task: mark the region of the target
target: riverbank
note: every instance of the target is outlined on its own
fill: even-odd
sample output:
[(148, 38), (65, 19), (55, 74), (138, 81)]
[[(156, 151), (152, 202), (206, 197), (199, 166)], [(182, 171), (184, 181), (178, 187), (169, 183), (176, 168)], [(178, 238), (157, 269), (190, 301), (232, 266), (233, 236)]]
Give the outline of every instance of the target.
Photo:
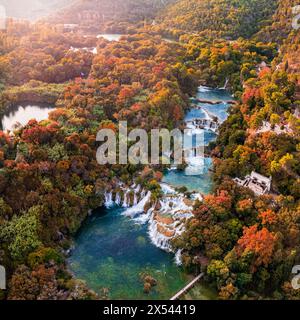
[[(155, 205), (148, 204), (151, 195), (139, 186), (125, 187), (120, 186), (115, 190), (108, 190), (105, 194), (105, 203), (106, 207), (95, 210), (93, 215), (86, 222), (75, 240), (74, 250), (68, 261), (71, 270), (75, 277), (85, 280), (92, 289), (101, 294), (102, 288), (109, 288), (109, 298), (114, 299), (168, 299), (189, 282), (189, 276), (183, 268), (174, 263), (181, 264), (180, 255), (171, 254), (171, 240), (184, 231), (184, 223), (192, 214), (193, 201), (203, 194), (208, 194), (212, 188), (212, 182), (209, 171), (212, 164), (208, 157), (206, 164), (198, 163), (203, 170), (203, 164), (207, 170), (205, 180), (203, 174), (191, 176), (182, 171), (172, 170), (164, 177), (161, 187), (164, 194)], [(215, 293), (204, 284), (200, 283), (194, 288), (193, 295), (201, 295), (200, 299), (216, 299)], [(188, 191), (197, 190), (198, 194), (193, 195), (193, 200), (175, 191), (171, 186), (177, 184), (170, 181), (165, 185), (168, 174), (173, 175), (179, 187), (186, 187)], [(223, 101), (229, 100), (229, 94), (223, 90), (208, 90), (200, 86), (198, 95), (208, 95), (214, 98), (219, 98)], [(144, 273), (156, 280), (157, 284), (148, 294), (144, 292), (141, 277)], [(223, 119), (229, 104), (223, 102), (220, 106), (210, 106), (220, 108), (215, 112), (217, 116)], [(186, 118), (198, 113), (203, 111), (199, 109), (190, 111), (186, 114)], [(214, 140), (216, 136), (205, 135), (206, 142)], [(187, 181), (194, 181), (194, 184), (187, 185)]]
[(64, 91), (66, 84), (50, 84), (37, 81), (31, 81), (26, 84), (19, 86), (9, 87), (4, 90), (1, 95), (1, 103), (0, 114), (4, 114), (10, 107), (17, 104), (21, 104), (30, 100), (30, 104), (42, 104), (55, 105), (57, 101), (61, 95)]
[[(80, 230), (75, 240), (75, 247), (68, 261), (70, 269), (76, 278), (83, 279), (92, 290), (96, 291), (100, 296), (104, 289), (109, 299), (136, 300), (169, 299), (172, 295), (189, 281), (188, 276), (181, 268), (178, 268), (174, 262), (174, 256), (161, 250), (155, 246), (149, 241), (147, 224), (138, 223), (124, 215), (125, 209), (121, 207), (115, 206), (109, 209), (105, 208), (100, 208), (94, 211), (92, 216), (87, 219)], [(145, 292), (145, 277), (150, 277), (156, 280), (156, 285), (151, 288), (150, 292)]]
[(34, 103), (34, 104), (27, 102), (19, 103), (15, 105), (9, 107), (6, 111), (0, 118), (0, 129), (6, 132), (8, 131), (13, 132), (17, 128), (21, 126), (25, 126), (30, 120), (34, 119), (38, 121), (46, 120), (48, 117), (50, 112), (54, 110), (55, 108), (53, 105), (45, 103)]

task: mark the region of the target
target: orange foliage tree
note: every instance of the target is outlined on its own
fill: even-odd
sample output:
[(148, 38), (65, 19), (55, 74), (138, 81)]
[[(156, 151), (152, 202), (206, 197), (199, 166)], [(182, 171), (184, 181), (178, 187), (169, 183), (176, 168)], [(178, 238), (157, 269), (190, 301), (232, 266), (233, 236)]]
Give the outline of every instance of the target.
[(254, 260), (252, 266), (253, 270), (262, 265), (266, 266), (270, 263), (275, 246), (276, 242), (276, 238), (275, 234), (271, 232), (265, 227), (258, 231), (258, 225), (252, 225), (254, 226), (244, 228), (243, 236), (238, 240), (238, 252), (241, 254), (245, 253), (250, 252), (254, 254)]

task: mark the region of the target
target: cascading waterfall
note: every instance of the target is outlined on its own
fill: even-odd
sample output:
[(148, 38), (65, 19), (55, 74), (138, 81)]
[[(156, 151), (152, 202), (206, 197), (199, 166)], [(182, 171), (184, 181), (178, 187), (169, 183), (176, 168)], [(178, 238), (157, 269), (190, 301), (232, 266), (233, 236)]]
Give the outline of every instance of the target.
[[(202, 194), (208, 194), (212, 183), (210, 175), (206, 175), (193, 177), (185, 176), (182, 170), (164, 175), (159, 199), (155, 202), (156, 193), (152, 192), (150, 201), (144, 206), (140, 205), (139, 213), (126, 216), (121, 215), (126, 211), (140, 204), (148, 193), (148, 188), (143, 190), (142, 184), (147, 183), (141, 174), (137, 179), (135, 185), (122, 183), (115, 177), (111, 179), (101, 191), (101, 198), (110, 209), (104, 210), (93, 210), (94, 217), (89, 220), (93, 227), (88, 226), (83, 229), (81, 235), (77, 238), (73, 256), (68, 260), (70, 268), (76, 276), (88, 282), (101, 268), (110, 272), (102, 272), (102, 277), (94, 277), (94, 288), (111, 287), (110, 295), (112, 299), (144, 299), (143, 289), (139, 280), (139, 275), (145, 272), (154, 276), (160, 284), (160, 290), (153, 290), (148, 298), (168, 299), (175, 292), (186, 285), (186, 278), (182, 267), (176, 267), (186, 263), (186, 248), (180, 251), (175, 244), (174, 238), (185, 233), (186, 223), (193, 214), (194, 201), (202, 200)], [(204, 89), (203, 93), (198, 95), (203, 100), (223, 101), (232, 99), (222, 92), (219, 96), (218, 90)], [(221, 119), (225, 118), (224, 109), (226, 103), (217, 105), (203, 104), (208, 111), (213, 112)], [(194, 119), (194, 117), (206, 117), (197, 107), (186, 115), (186, 119)], [(206, 131), (205, 143), (214, 140), (214, 134)], [(176, 191), (185, 186), (188, 191), (197, 190), (197, 193), (190, 195), (190, 191), (183, 194)], [(209, 167), (213, 159), (205, 158), (205, 168)], [(137, 186), (139, 181), (143, 181), (141, 186)], [(195, 104), (202, 104), (195, 99)], [(164, 250), (171, 253), (165, 255)], [(201, 143), (196, 142), (191, 147), (196, 145)], [(87, 259), (90, 255), (94, 259)], [(127, 271), (122, 273), (120, 270)]]
[(138, 185), (134, 190), (134, 199), (133, 204), (135, 207), (138, 203), (139, 198), (138, 200), (138, 198), (140, 189), (140, 185)]
[[(114, 200), (111, 192), (105, 192), (105, 206), (110, 207), (117, 204), (125, 209), (123, 214), (133, 219), (135, 223), (142, 224), (148, 223), (148, 233), (151, 240), (154, 245), (168, 252), (172, 251), (171, 241), (185, 231), (185, 222), (193, 216), (193, 203), (198, 200), (202, 201), (204, 197), (199, 193), (194, 193), (188, 200), (184, 195), (177, 192), (168, 184), (162, 183), (161, 188), (163, 195), (157, 204), (151, 203), (151, 192), (144, 189), (139, 185), (134, 184), (129, 187), (119, 183), (118, 187), (121, 191), (117, 192)], [(188, 175), (200, 175), (206, 173), (206, 158), (196, 155), (192, 152), (186, 158), (187, 167), (185, 173)], [(187, 126), (190, 126), (190, 135), (193, 136), (203, 134), (205, 129), (198, 127), (191, 122)], [(213, 121), (214, 115), (209, 111), (203, 108), (205, 115), (205, 119)], [(181, 252), (177, 251), (175, 258), (177, 264), (181, 264)], [(211, 88), (205, 87), (200, 87), (199, 91), (204, 93), (211, 91)], [(196, 148), (200, 147), (202, 142), (197, 141)], [(224, 87), (226, 87), (229, 80), (227, 79)], [(176, 169), (175, 166), (171, 169)]]
[[(184, 195), (177, 192), (168, 184), (162, 183), (161, 188), (163, 195), (157, 204), (151, 203), (151, 192), (144, 189), (139, 185), (135, 184), (129, 187), (122, 184), (118, 185), (118, 191), (113, 198), (111, 192), (105, 192), (105, 206), (110, 207), (117, 204), (125, 209), (123, 214), (133, 219), (135, 223), (142, 224), (148, 223), (148, 231), (150, 239), (154, 245), (166, 251), (172, 251), (171, 240), (181, 234), (185, 231), (185, 222), (193, 216), (193, 203), (198, 200), (202, 201), (204, 197), (199, 193), (194, 193), (188, 200)], [(206, 163), (207, 159), (192, 152), (186, 156), (187, 167), (185, 173), (189, 175), (198, 175), (205, 174)], [(190, 136), (202, 135), (205, 129), (201, 128), (191, 121), (186, 124), (190, 129)], [(210, 111), (205, 107), (201, 107), (205, 115), (203, 119), (214, 121), (215, 116), (219, 116), (219, 124), (221, 121), (221, 116), (216, 115)], [(176, 263), (180, 263), (182, 253), (177, 251), (175, 257)], [(212, 89), (202, 86), (199, 89), (204, 95)], [(197, 140), (196, 147), (193, 142), (191, 149), (202, 146), (202, 142)], [(204, 121), (203, 125), (211, 127), (209, 121)], [(228, 85), (229, 79), (227, 79), (224, 88)], [(172, 169), (177, 169), (174, 165)]]
[(115, 200), (115, 204), (119, 206), (121, 203), (121, 197), (119, 193), (117, 193), (116, 196)]
[(150, 217), (149, 228), (149, 235), (152, 243), (159, 248), (163, 250), (168, 252), (172, 252), (171, 246), (170, 243), (171, 238), (169, 238), (164, 235), (158, 231), (158, 223), (154, 218), (153, 213), (151, 219)]
[[(166, 184), (162, 183), (161, 188), (164, 194), (164, 195), (160, 201), (160, 209), (156, 211), (153, 211), (149, 220), (149, 235), (151, 240), (153, 244), (165, 251), (172, 252), (171, 241), (173, 238), (181, 234), (185, 231), (184, 226), (186, 219), (192, 217), (192, 206), (185, 203), (185, 199), (184, 195), (176, 192), (173, 188)], [(163, 218), (159, 222), (157, 218), (156, 214)], [(167, 221), (163, 222), (165, 217), (167, 217)], [(161, 231), (161, 230), (165, 230), (165, 234)], [(194, 197), (198, 197), (195, 194)]]
[(130, 203), (130, 193), (133, 192), (134, 194), (133, 204), (134, 206), (138, 204), (138, 200), (140, 196), (144, 197), (146, 193), (140, 193), (140, 186), (137, 187), (133, 190), (124, 187), (124, 186), (121, 185), (119, 186), (123, 193), (123, 200), (120, 193), (121, 192), (116, 192), (115, 197), (113, 196), (113, 192), (111, 191), (106, 191), (104, 194), (105, 201), (104, 203), (105, 207), (109, 208), (115, 205), (121, 206), (125, 208), (129, 208), (131, 204)]
[(229, 80), (230, 79), (226, 78), (224, 86), (218, 89), (225, 90), (226, 90), (229, 82)]
[(186, 162), (188, 166), (186, 167), (185, 172), (186, 175), (200, 175), (204, 173), (205, 162), (205, 158), (203, 157), (196, 157), (192, 155), (189, 156), (189, 157), (185, 159)]
[(127, 208), (130, 206), (129, 192), (131, 191), (127, 190), (124, 194), (123, 202), (122, 207)]
[[(185, 169), (185, 174), (188, 175), (199, 175), (204, 174), (205, 162), (205, 157), (203, 156), (199, 156), (196, 151), (196, 155), (193, 148), (191, 148), (185, 155), (185, 161), (187, 165)], [(203, 134), (203, 129), (192, 129), (192, 130), (191, 134), (195, 136), (201, 134)], [(198, 144), (197, 147), (199, 147)]]
[[(146, 194), (147, 195), (143, 197), (139, 203), (134, 204), (134, 206), (130, 208), (127, 209), (123, 214), (130, 217), (134, 218), (136, 215), (144, 213), (145, 209), (144, 209), (146, 204), (150, 201), (151, 196), (151, 192), (150, 191)], [(135, 194), (136, 196), (136, 193)]]
[(175, 189), (168, 185), (169, 184), (162, 183), (160, 184), (162, 192), (165, 194), (176, 194), (176, 193)]
[[(185, 204), (184, 195), (176, 192), (174, 188), (164, 183), (161, 183), (161, 188), (164, 195), (159, 202), (159, 209), (155, 210), (156, 205), (153, 205), (145, 212), (147, 204), (150, 204), (151, 198), (151, 192), (141, 188), (141, 185), (136, 186), (134, 185), (129, 188), (122, 185), (119, 186), (123, 193), (123, 201), (121, 197), (120, 192), (116, 192), (115, 197), (113, 195), (113, 191), (105, 192), (105, 206), (109, 208), (116, 205), (126, 208), (123, 214), (124, 215), (134, 219), (135, 223), (142, 224), (149, 223), (148, 233), (152, 243), (156, 246), (168, 252), (172, 252), (171, 241), (174, 237), (180, 235), (184, 230), (184, 224), (187, 219), (192, 216), (192, 207)], [(169, 223), (165, 223), (162, 221), (158, 221), (157, 216), (158, 215), (162, 217), (169, 216)], [(130, 203), (130, 194), (133, 193), (134, 198), (132, 206)], [(201, 197), (199, 194), (192, 194), (194, 199)], [(167, 230), (168, 234), (164, 234), (163, 230)]]
[(175, 257), (174, 259), (177, 266), (181, 266), (182, 264), (182, 249), (180, 249), (176, 252)]
[(208, 92), (212, 90), (212, 88), (205, 86), (200, 86), (198, 89), (199, 92)]
[(114, 205), (112, 192), (107, 192), (104, 194), (105, 198), (105, 207), (108, 208), (109, 208)]
[(211, 121), (214, 121), (213, 117), (210, 112), (202, 108), (205, 113), (205, 117), (208, 118), (208, 122), (202, 128), (198, 128), (196, 124), (197, 120), (204, 120), (202, 119), (195, 119), (187, 123), (187, 129), (189, 129), (188, 135), (196, 139), (196, 144), (192, 142), (191, 146), (187, 145), (188, 150), (185, 154), (185, 161), (187, 165), (185, 169), (185, 175), (201, 175), (205, 173), (204, 168), (205, 170), (205, 157), (197, 154), (196, 150), (198, 150), (205, 146), (205, 130), (214, 132), (215, 134), (218, 129), (216, 124), (215, 127), (211, 127)]

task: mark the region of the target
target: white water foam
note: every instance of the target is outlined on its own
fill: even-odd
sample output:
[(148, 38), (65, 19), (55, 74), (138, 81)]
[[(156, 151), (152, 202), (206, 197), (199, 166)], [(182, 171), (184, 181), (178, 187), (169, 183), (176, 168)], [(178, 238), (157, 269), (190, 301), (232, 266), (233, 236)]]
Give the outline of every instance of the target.
[(174, 259), (177, 266), (182, 266), (182, 250), (180, 249), (176, 252), (175, 257)]
[(212, 88), (205, 86), (200, 86), (198, 89), (199, 92), (208, 92), (212, 90)]
[(136, 215), (144, 213), (144, 209), (146, 204), (150, 201), (151, 196), (151, 192), (149, 191), (146, 195), (146, 196), (142, 198), (140, 202), (136, 204), (132, 207), (127, 209), (123, 214), (123, 215), (128, 216), (132, 218), (134, 218)]

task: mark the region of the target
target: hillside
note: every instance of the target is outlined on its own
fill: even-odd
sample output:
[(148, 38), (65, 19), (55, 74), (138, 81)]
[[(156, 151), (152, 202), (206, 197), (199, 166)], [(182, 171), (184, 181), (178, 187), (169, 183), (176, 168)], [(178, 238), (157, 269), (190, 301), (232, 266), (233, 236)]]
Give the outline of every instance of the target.
[(276, 9), (277, 1), (271, 0), (244, 0), (240, 1), (232, 0), (182, 0), (168, 6), (160, 15), (160, 19), (167, 28), (174, 28), (192, 32), (198, 32), (206, 30), (217, 31), (223, 36), (238, 38), (239, 36), (248, 37), (254, 34), (264, 25), (268, 24)]
[(299, 4), (299, 1), (295, 0), (280, 0), (278, 6), (278, 7), (275, 13), (272, 18), (272, 23), (261, 30), (257, 33), (258, 40), (269, 41), (280, 43), (283, 43), (284, 41), (293, 30), (292, 27), (292, 20), (294, 15), (292, 11), (293, 7)]
[(280, 45), (279, 58), (276, 60), (277, 64), (277, 68), (284, 69), (290, 73), (295, 74), (299, 74), (300, 70), (300, 35), (298, 31), (293, 28), (293, 22), (297, 22), (297, 13), (293, 13), (293, 7), (297, 6), (300, 3), (296, 0), (286, 0), (282, 1), (279, 1), (279, 5), (272, 19), (272, 24), (266, 27), (259, 31), (255, 37), (257, 41), (272, 42), (276, 43)]
[(59, 15), (54, 17), (55, 19), (65, 23), (79, 23), (84, 25), (88, 24), (99, 23), (101, 24), (110, 21), (127, 21), (134, 22), (142, 20), (146, 18), (154, 18), (158, 11), (175, 0), (124, 0), (126, 1), (116, 0), (109, 1), (103, 0), (80, 0), (60, 13)]
[[(214, 158), (214, 167), (215, 193), (204, 197), (203, 201), (194, 206), (194, 217), (186, 223), (186, 231), (175, 240), (174, 244), (182, 253), (184, 266), (191, 267), (196, 259), (200, 262), (210, 260), (206, 270), (209, 281), (214, 282), (221, 299), (260, 299), (265, 296), (274, 299), (291, 299), (300, 300), (299, 291), (293, 290), (289, 280), (292, 266), (299, 263), (300, 171), (300, 128), (299, 109), (300, 33), (292, 28), (292, 21), (296, 15), (292, 10), (298, 1), (274, 1), (181, 1), (170, 7), (165, 17), (161, 16), (161, 20), (165, 27), (193, 33), (204, 31), (200, 36), (190, 34), (180, 39), (189, 39), (188, 46), (190, 56), (196, 57), (203, 78), (203, 74), (209, 86), (221, 85), (225, 78), (229, 79), (230, 84), (239, 83), (241, 92), (235, 95), (240, 97), (239, 103), (231, 109), (228, 119), (220, 126), (218, 140), (210, 145)], [(272, 191), (259, 197), (249, 188), (241, 188), (237, 182), (253, 172), (272, 178)], [(204, 38), (210, 36), (211, 30), (217, 36), (234, 38), (240, 36), (251, 37), (251, 40), (219, 41), (214, 38), (213, 45), (205, 43)], [(256, 61), (250, 61), (249, 57), (256, 57)], [(257, 52), (266, 57), (258, 57)]]

